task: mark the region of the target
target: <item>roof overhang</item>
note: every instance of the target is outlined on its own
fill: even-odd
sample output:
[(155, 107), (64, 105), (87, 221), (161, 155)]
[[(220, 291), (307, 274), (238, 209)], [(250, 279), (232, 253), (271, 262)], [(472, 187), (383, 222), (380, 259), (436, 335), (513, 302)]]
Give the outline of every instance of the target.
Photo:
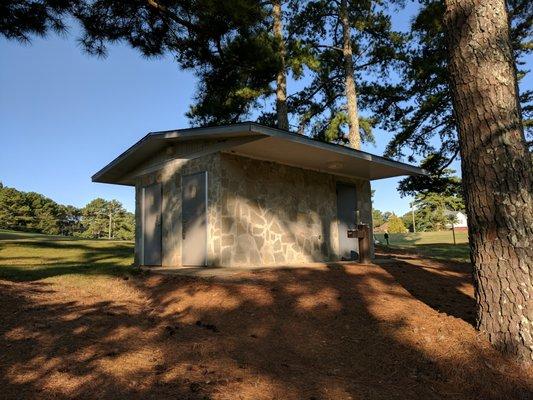
[[(250, 122), (231, 125), (185, 129), (150, 133), (119, 156), (92, 177), (93, 182), (111, 183), (127, 185), (134, 185), (134, 180), (128, 177), (131, 171), (156, 154), (175, 143), (196, 140), (210, 140), (223, 145), (213, 146), (213, 151), (223, 151), (257, 159), (275, 162), (306, 169), (314, 170), (344, 176), (373, 180), (405, 175), (420, 175), (426, 173), (421, 169), (411, 165), (391, 160), (362, 151), (352, 149), (345, 146), (320, 141), (301, 135)], [(229, 140), (240, 138), (244, 140)]]

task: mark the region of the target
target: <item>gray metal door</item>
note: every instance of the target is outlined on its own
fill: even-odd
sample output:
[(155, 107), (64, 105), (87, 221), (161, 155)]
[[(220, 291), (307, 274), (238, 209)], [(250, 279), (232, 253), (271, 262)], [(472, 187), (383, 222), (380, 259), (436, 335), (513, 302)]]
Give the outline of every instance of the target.
[(162, 188), (161, 184), (154, 184), (143, 188), (143, 265), (160, 266), (162, 261), (162, 216), (161, 212), (162, 198)]
[(206, 171), (182, 177), (182, 265), (201, 266), (207, 265), (207, 174)]
[(347, 238), (347, 229), (356, 229), (357, 219), (357, 203), (356, 190), (355, 186), (338, 183), (337, 186), (337, 211), (339, 235), (339, 256), (345, 259), (353, 259), (351, 251), (358, 251), (358, 244), (356, 238)]

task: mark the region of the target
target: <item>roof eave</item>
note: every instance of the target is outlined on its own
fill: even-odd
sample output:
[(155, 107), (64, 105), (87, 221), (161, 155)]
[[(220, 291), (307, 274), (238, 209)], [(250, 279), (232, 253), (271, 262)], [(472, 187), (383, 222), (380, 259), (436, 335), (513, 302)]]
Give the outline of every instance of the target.
[(173, 140), (171, 141), (192, 140), (206, 138), (214, 139), (228, 137), (237, 137), (249, 135), (252, 131), (250, 122), (246, 122), (233, 125), (221, 126), (212, 126), (196, 128), (189, 128), (174, 130), (150, 132), (137, 142), (131, 146), (91, 177), (92, 182), (118, 184), (132, 186), (134, 183), (125, 182), (121, 182), (120, 178), (110, 179), (105, 179), (105, 174), (124, 161), (127, 157), (132, 155), (136, 151), (141, 149), (147, 142)]
[(398, 161), (388, 159), (384, 157), (372, 154), (364, 151), (351, 148), (338, 144), (320, 141), (312, 138), (291, 132), (275, 128), (267, 127), (250, 121), (250, 130), (259, 133), (271, 136), (284, 136), (307, 145), (312, 145), (339, 153), (357, 157), (366, 161), (375, 162), (393, 167), (402, 169), (403, 171), (408, 172), (407, 175), (428, 175), (427, 171), (412, 165)]
[[(383, 157), (337, 144), (329, 143), (321, 141), (288, 131), (265, 126), (254, 122), (243, 122), (234, 125), (218, 126), (213, 126), (154, 132), (150, 132), (91, 177), (92, 182), (108, 183), (132, 186), (133, 182), (126, 182), (122, 180), (122, 175), (114, 177), (105, 177), (109, 172), (148, 143), (153, 143), (159, 141), (180, 141), (184, 139), (191, 140), (203, 138), (215, 139), (217, 138), (246, 136), (252, 134), (279, 137), (306, 145), (312, 146), (363, 160), (388, 166), (397, 169), (399, 174), (389, 176), (414, 175), (429, 175), (423, 169), (401, 162), (387, 159)], [(373, 179), (383, 179), (387, 177), (381, 177)]]

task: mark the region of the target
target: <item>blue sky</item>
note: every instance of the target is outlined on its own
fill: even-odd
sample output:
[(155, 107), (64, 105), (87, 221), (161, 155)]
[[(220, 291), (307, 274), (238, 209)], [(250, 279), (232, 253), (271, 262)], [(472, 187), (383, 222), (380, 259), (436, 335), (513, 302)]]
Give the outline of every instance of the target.
[[(94, 198), (119, 199), (129, 211), (134, 211), (134, 193), (132, 188), (113, 185), (92, 183), (89, 177), (148, 132), (189, 126), (185, 115), (195, 90), (195, 79), (192, 73), (180, 70), (171, 57), (148, 60), (124, 45), (110, 45), (108, 58), (100, 59), (84, 54), (76, 43), (74, 34), (63, 37), (52, 35), (44, 39), (36, 38), (29, 46), (0, 38), (0, 149), (0, 181), (19, 190), (39, 192), (63, 204), (70, 204), (81, 207)], [(374, 207), (383, 211), (393, 211), (400, 215), (408, 211), (410, 198), (401, 198), (396, 190), (398, 179), (392, 178), (373, 182), (375, 192)], [(364, 145), (363, 150), (381, 155), (392, 134), (378, 130), (376, 146)], [(395, 22), (402, 27), (406, 27), (410, 14), (409, 10), (396, 15)]]
[(29, 47), (0, 39), (0, 87), (0, 146), (2, 150), (0, 161), (0, 179), (4, 184), (21, 190), (39, 192), (61, 203), (82, 206), (95, 197), (116, 198), (130, 210), (134, 210), (134, 193), (132, 188), (119, 186), (91, 183), (90, 176), (148, 132), (187, 126), (188, 122), (184, 115), (194, 91), (195, 80), (191, 74), (180, 71), (171, 59), (145, 60), (126, 46), (113, 46), (105, 60), (84, 55), (73, 38), (50, 37), (46, 39), (36, 39)]

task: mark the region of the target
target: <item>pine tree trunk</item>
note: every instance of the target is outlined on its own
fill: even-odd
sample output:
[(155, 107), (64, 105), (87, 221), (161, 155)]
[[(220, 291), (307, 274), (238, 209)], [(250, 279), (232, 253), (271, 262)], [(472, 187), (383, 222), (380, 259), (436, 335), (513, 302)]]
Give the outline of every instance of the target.
[(359, 129), (359, 122), (356, 90), (354, 78), (353, 56), (352, 53), (350, 25), (348, 17), (347, 0), (341, 0), (340, 11), (340, 16), (343, 34), (343, 53), (345, 80), (345, 87), (347, 102), (347, 110), (349, 126), (349, 143), (352, 148), (356, 149), (360, 149), (361, 145), (361, 139)]
[(449, 67), (454, 111), (457, 121), (461, 150), (463, 183), (468, 216), (469, 234), (476, 292), (478, 329), (487, 334), (490, 341), (505, 353), (513, 355), (525, 362), (533, 363), (533, 185), (531, 157), (526, 147), (519, 103), (514, 58), (509, 38), (509, 24), (504, 0), (446, 0), (446, 22), (450, 59)]
[(288, 116), (288, 111), (286, 99), (286, 86), (285, 63), (285, 46), (283, 36), (282, 13), (281, 0), (273, 0), (272, 4), (273, 6), (273, 19), (274, 21), (273, 25), (274, 35), (278, 41), (279, 45), (280, 64), (280, 68), (277, 74), (276, 83), (277, 81), (276, 94), (277, 127), (281, 129), (287, 130), (289, 129)]

